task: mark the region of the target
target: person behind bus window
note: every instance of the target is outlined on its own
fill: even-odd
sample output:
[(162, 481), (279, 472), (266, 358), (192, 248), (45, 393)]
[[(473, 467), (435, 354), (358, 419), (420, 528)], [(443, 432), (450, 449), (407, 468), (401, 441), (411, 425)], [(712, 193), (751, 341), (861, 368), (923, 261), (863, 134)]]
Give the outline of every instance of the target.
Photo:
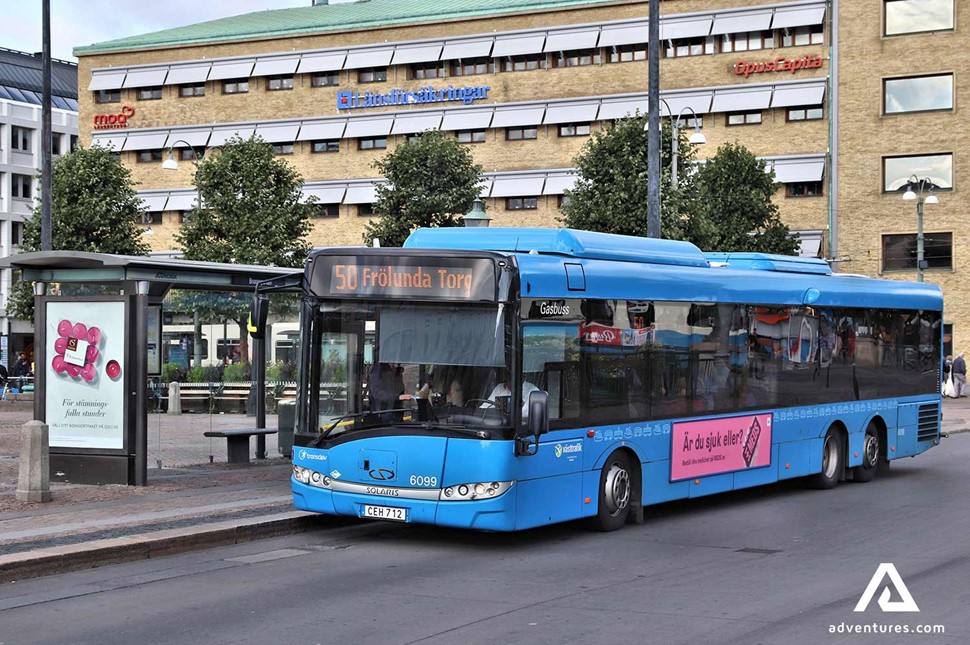
[[(507, 370), (502, 370), (499, 376), (498, 382), (489, 395), (487, 401), (496, 403), (503, 399), (507, 400), (511, 397), (512, 391), (509, 384), (510, 378)], [(533, 391), (539, 391), (538, 387), (527, 380), (523, 379), (522, 386), (522, 417), (523, 421), (528, 418), (529, 396)], [(488, 403), (482, 403), (480, 407), (493, 407)]]
[(368, 394), (371, 412), (378, 411), (393, 410), (400, 407), (400, 396), (404, 394), (403, 369), (399, 363), (374, 363), (370, 371), (368, 382)]

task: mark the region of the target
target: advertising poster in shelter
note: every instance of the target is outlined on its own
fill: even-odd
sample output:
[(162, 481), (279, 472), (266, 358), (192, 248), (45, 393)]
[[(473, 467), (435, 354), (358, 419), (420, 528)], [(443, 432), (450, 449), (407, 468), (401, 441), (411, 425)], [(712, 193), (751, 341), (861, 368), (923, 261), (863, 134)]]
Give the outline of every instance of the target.
[(46, 421), (49, 427), (50, 447), (70, 448), (124, 449), (126, 344), (125, 331), (126, 307), (122, 301), (47, 301), (46, 306), (46, 359), (44, 364), (46, 383)]

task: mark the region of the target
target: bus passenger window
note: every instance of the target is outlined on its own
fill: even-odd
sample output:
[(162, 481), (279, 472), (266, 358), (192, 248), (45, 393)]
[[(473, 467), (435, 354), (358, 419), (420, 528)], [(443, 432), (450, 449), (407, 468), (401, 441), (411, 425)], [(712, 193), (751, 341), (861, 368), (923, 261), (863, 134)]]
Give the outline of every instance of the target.
[(573, 418), (578, 418), (580, 411), (578, 349), (578, 335), (576, 323), (569, 324), (553, 323), (531, 323), (523, 327), (523, 378), (549, 393), (548, 406), (550, 420)]

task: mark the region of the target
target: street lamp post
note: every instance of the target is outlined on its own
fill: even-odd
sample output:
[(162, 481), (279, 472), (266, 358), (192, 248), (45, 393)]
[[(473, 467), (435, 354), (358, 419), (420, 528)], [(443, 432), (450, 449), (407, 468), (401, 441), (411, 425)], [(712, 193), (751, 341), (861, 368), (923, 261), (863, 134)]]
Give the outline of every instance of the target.
[(698, 123), (698, 117), (695, 111), (689, 106), (685, 106), (674, 118), (670, 105), (662, 98), (658, 101), (666, 107), (668, 114), (671, 118), (671, 127), (672, 131), (671, 146), (671, 156), (672, 160), (671, 177), (671, 187), (672, 191), (676, 191), (679, 185), (678, 178), (679, 148), (679, 134), (682, 123), (682, 119), (685, 112), (690, 112), (694, 119), (694, 132), (688, 137), (688, 142), (693, 145), (704, 145), (707, 141), (706, 136), (701, 132)]
[(461, 217), (465, 227), (488, 227), (491, 218), (484, 212), (484, 202), (480, 199), (474, 199), (472, 210)]
[[(939, 200), (934, 193), (934, 186), (930, 178), (919, 178), (912, 174), (907, 185), (907, 189), (902, 198), (905, 201), (917, 201), (917, 282), (923, 282), (926, 263), (924, 256), (923, 211), (924, 204), (938, 204)], [(927, 194), (924, 197), (924, 190)]]

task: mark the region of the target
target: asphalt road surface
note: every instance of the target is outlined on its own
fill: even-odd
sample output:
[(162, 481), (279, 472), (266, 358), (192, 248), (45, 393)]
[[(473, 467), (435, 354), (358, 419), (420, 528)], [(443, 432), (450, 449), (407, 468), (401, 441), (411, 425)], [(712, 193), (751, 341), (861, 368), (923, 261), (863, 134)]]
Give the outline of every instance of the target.
[[(649, 508), (647, 523), (604, 535), (577, 523), (511, 535), (476, 533), (380, 523), (361, 523), (341, 528), (323, 517), (319, 531), (0, 586), (0, 644), (297, 643), (398, 645), (620, 643), (679, 644), (970, 643), (970, 434), (958, 434), (924, 456), (894, 464), (891, 474), (868, 484), (843, 483), (831, 491), (815, 491), (788, 484)], [(888, 574), (869, 585), (881, 563), (893, 563), (902, 587)], [(865, 612), (853, 611), (868, 590), (870, 601)], [(882, 611), (880, 598), (887, 609), (918, 607), (919, 611)], [(938, 633), (917, 634), (928, 625)]]

